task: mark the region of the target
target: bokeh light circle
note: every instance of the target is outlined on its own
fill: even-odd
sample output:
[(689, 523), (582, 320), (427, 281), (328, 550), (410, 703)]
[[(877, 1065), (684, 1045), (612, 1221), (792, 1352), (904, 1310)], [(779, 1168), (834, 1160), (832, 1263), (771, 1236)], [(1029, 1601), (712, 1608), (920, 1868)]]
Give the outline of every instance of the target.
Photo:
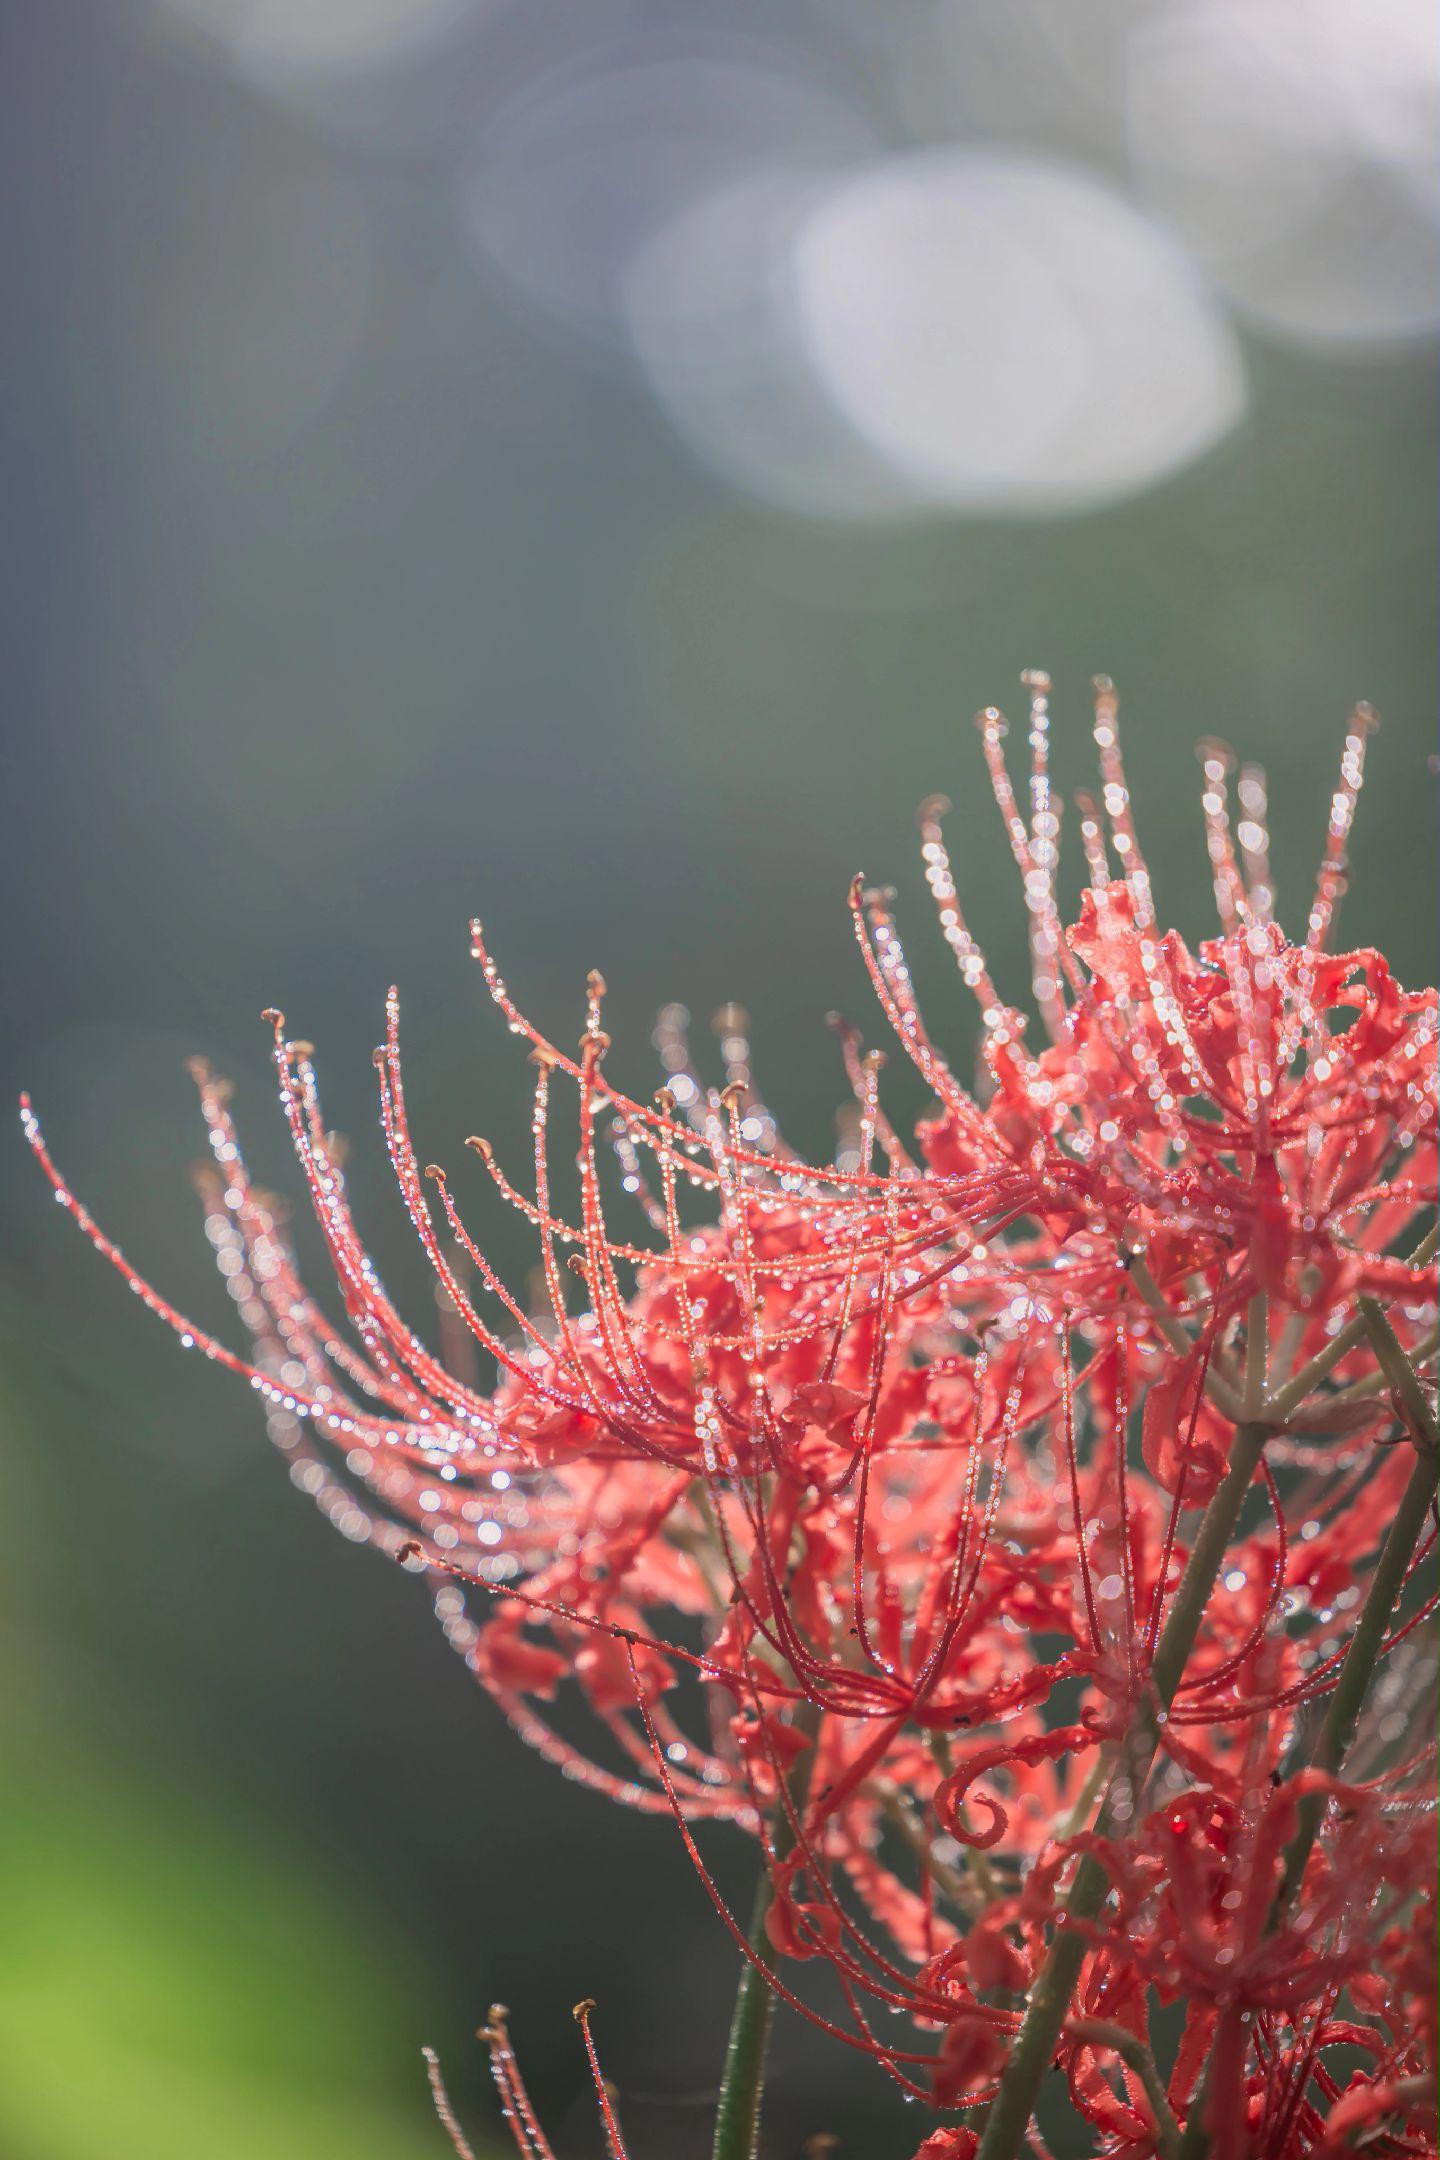
[(627, 321), (646, 380), (681, 438), (707, 467), (744, 492), (785, 510), (824, 519), (893, 519), (924, 507), (926, 496), (863, 443), (826, 397), (803, 351), (789, 270), (794, 234), (812, 208), (820, 182), (785, 171), (767, 171), (711, 193), (667, 224), (638, 255), (626, 280)]
[(821, 384), (862, 441), (932, 500), (960, 509), (1029, 514), (1084, 510), (1126, 497), (1191, 463), (1225, 435), (1244, 410), (1244, 377), (1234, 337), (1185, 259), (1153, 225), (1117, 195), (1077, 172), (1036, 160), (978, 151), (934, 151), (884, 160), (858, 172), (817, 205), (796, 236), (793, 273), (801, 335)]
[(1341, 350), (1406, 342), (1440, 329), (1440, 142), (1440, 51), (1429, 0), (1405, 0), (1359, 10), (1336, 0), (1206, 0), (1172, 9), (1134, 35), (1128, 51), (1128, 140), (1138, 185), (1250, 322), (1288, 340)]

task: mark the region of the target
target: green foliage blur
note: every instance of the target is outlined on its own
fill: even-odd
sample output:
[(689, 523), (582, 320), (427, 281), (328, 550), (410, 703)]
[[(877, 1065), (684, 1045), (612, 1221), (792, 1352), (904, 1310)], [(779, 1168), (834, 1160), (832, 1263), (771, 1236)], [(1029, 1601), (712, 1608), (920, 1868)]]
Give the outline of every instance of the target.
[(385, 2013), (408, 1953), (399, 1943), (382, 1944), (343, 1897), (318, 1893), (294, 1849), (265, 1850), (252, 1823), (228, 1824), (173, 1787), (148, 1787), (55, 1747), (31, 1757), (8, 1734), (11, 1766), (0, 1783), (0, 1828), (10, 1882), (0, 1963), (0, 2143), (18, 2160), (188, 2160), (201, 2151), (217, 2160), (309, 2160), (327, 2152), (357, 2160), (418, 2160), (435, 2147), (414, 2087), (408, 2094), (374, 2069)]
[[(415, 1945), (377, 1920), (368, 1899), (334, 1873), (307, 1824), (238, 1808), (206, 1778), (131, 1759), (123, 1745), (98, 1750), (75, 1680), (16, 1612), (8, 1615), (7, 1693), (0, 1719), (0, 1825), (5, 1921), (0, 1937), (0, 2151), (13, 2160), (196, 2160), (318, 2160), (418, 2160), (435, 2150), (418, 2048), (393, 2045), (400, 2006), (437, 2008)], [(3, 1396), (8, 1457), (17, 1470), (23, 1451), (16, 1400)], [(22, 1562), (14, 1606), (23, 1607), (28, 1574)]]

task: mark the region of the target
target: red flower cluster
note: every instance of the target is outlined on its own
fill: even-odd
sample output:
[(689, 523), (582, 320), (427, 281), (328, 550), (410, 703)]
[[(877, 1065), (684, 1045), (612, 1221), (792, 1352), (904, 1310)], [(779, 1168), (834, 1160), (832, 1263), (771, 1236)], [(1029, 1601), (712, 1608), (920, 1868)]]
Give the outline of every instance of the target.
[[(1245, 768), (1231, 837), (1227, 752), (1205, 746), (1203, 799), (1220, 934), (1195, 950), (1159, 926), (1124, 775), (1113, 689), (1097, 688), (1101, 802), (1080, 805), (1090, 887), (1068, 932), (1055, 899), (1060, 811), (1048, 775), (1048, 683), (1031, 677), (1029, 805), (1009, 780), (1001, 715), (981, 715), (984, 749), (1025, 890), (1042, 1048), (1000, 998), (961, 912), (936, 800), (922, 810), (923, 855), (943, 934), (981, 1011), (983, 1086), (962, 1087), (925, 1025), (885, 891), (853, 888), (854, 928), (881, 1007), (936, 1100), (912, 1150), (881, 1109), (878, 1058), (841, 1031), (855, 1108), (837, 1161), (809, 1164), (786, 1147), (753, 1083), (742, 1015), (726, 1016), (728, 1086), (706, 1089), (672, 1020), (658, 1034), (666, 1085), (646, 1104), (611, 1084), (598, 975), (575, 1056), (544, 1040), (513, 1002), (476, 924), (472, 942), (493, 999), (536, 1063), (532, 1163), (524, 1190), (475, 1142), (496, 1189), (534, 1225), (545, 1295), (532, 1309), (495, 1273), (444, 1173), (420, 1169), (406, 1113), (394, 993), (378, 1067), (382, 1127), (400, 1188), (441, 1287), (451, 1353), (431, 1351), (394, 1308), (356, 1227), (308, 1052), (273, 1015), (281, 1100), (357, 1347), (303, 1289), (275, 1205), (249, 1184), (222, 1082), (198, 1072), (215, 1165), (203, 1178), (207, 1231), (256, 1348), (247, 1362), (191, 1324), (140, 1279), (59, 1179), (27, 1108), (29, 1134), (64, 1206), (186, 1343), (251, 1378), (294, 1475), (342, 1528), (430, 1576), (444, 1630), (526, 1740), (578, 1779), (632, 1806), (673, 1815), (735, 1939), (780, 1995), (942, 2110), (990, 2099), (1059, 1935), (1083, 1935), (1084, 1955), (1047, 2051), (1107, 2154), (1170, 2156), (1200, 2109), (1217, 2159), (1339, 2151), (1351, 2133), (1383, 2133), (1389, 2152), (1434, 2152), (1433, 1749), (1411, 1723), (1429, 1673), (1414, 1585), (1366, 1653), (1385, 1656), (1358, 1738), (1318, 1765), (1313, 1735), (1352, 1648), (1371, 1576), (1427, 1433), (1378, 1368), (1356, 1299), (1378, 1299), (1414, 1367), (1434, 1357), (1436, 1285), (1420, 1232), (1436, 1186), (1436, 996), (1402, 991), (1379, 953), (1328, 950), (1370, 718), (1351, 722), (1315, 899), (1301, 944), (1274, 920), (1261, 776)], [(749, 1943), (712, 1886), (690, 1825), (719, 1815), (758, 1838), (773, 1889), (764, 1939)], [(573, 1201), (556, 1197), (552, 1138), (559, 1088), (574, 1095), (579, 1172)], [(843, 2021), (807, 2005), (791, 1968), (818, 1958), (839, 1978)], [(548, 1706), (573, 1687), (594, 1715), (593, 1752), (561, 1737)], [(949, 2126), (923, 2145), (929, 2156), (968, 2154), (975, 2134)], [(481, 1392), (453, 1343), (497, 1361), (498, 1385)], [(618, 1188), (638, 1206), (638, 1233), (612, 1228)], [(1088, 1905), (1073, 1892), (1088, 1855), (1104, 1886)], [(881, 2008), (908, 2013), (908, 2039), (876, 2026)], [(1432, 1548), (1428, 1531), (1400, 1567), (1412, 1579)]]

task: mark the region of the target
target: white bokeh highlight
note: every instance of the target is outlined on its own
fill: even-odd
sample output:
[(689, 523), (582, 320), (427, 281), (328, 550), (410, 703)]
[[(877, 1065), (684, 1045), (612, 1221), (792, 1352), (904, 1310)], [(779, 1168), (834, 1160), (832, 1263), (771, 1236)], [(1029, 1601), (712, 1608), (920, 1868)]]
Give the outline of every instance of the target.
[(936, 151), (883, 160), (852, 176), (815, 207), (795, 237), (793, 275), (802, 342), (821, 387), (864, 444), (937, 507), (1022, 515), (1085, 510), (1123, 499), (1194, 462), (1232, 429), (1245, 407), (1244, 377), (1235, 338), (1183, 256), (1122, 198), (1079, 173), (1035, 160), (977, 151)]
[(803, 516), (862, 521), (905, 517), (925, 508), (926, 495), (863, 443), (825, 395), (803, 350), (791, 272), (794, 236), (814, 207), (817, 184), (784, 171), (757, 174), (708, 195), (665, 226), (638, 255), (626, 279), (627, 321), (643, 373), (675, 429), (699, 460), (725, 480), (755, 498)]
[(1136, 183), (1250, 324), (1287, 340), (1340, 351), (1392, 345), (1431, 335), (1440, 325), (1440, 44), (1430, 0), (1383, 0), (1364, 8), (1339, 0), (1207, 0), (1171, 8), (1133, 35), (1127, 53), (1127, 128)]

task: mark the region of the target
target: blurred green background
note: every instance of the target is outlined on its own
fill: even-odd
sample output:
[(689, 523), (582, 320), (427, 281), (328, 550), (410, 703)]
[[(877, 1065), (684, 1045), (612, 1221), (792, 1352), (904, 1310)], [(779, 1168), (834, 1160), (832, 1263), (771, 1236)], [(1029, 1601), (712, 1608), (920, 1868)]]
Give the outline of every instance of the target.
[[(229, 1326), (185, 1175), (200, 1138), (182, 1059), (200, 1049), (233, 1074), (256, 1168), (286, 1177), (259, 1009), (274, 1001), (314, 1040), (375, 1249), (423, 1325), (430, 1293), (379, 1156), (368, 1054), (390, 979), (405, 992), (411, 1108), (422, 1152), (458, 1164), (465, 1132), (524, 1142), (527, 1076), (466, 959), (466, 917), (482, 912), (514, 992), (562, 1040), (578, 1028), (585, 969), (607, 972), (617, 1074), (648, 1090), (655, 1008), (745, 1000), (762, 1084), (793, 1139), (827, 1149), (842, 1085), (824, 1014), (870, 1011), (842, 900), (853, 871), (895, 878), (938, 1030), (963, 1051), (968, 1021), (926, 920), (912, 809), (943, 788), (969, 917), (1013, 995), (1025, 982), (1020, 898), (967, 717), (1037, 663), (1055, 671), (1059, 777), (1088, 777), (1086, 679), (1104, 668), (1123, 689), (1134, 792), (1167, 914), (1197, 935), (1210, 917), (1192, 741), (1218, 732), (1269, 767), (1282, 906), (1302, 921), (1349, 702), (1368, 696), (1385, 716), (1356, 833), (1345, 933), (1433, 980), (1434, 57), (1428, 7), (1349, 11), (1315, 0), (1236, 10), (1078, 0), (711, 0), (80, 0), (3, 11), (5, 390), (7, 1084), (33, 1088), (64, 1171), (154, 1279), (205, 1320)], [(4, 1153), (5, 1752), (0, 1770), (0, 2150), (8, 2160), (400, 2160), (439, 2152), (417, 2051), (439, 2046), (480, 2151), (496, 2133), (473, 2027), (501, 1995), (561, 2153), (598, 2153), (569, 2005), (586, 1992), (642, 2159), (700, 2152), (734, 1966), (673, 1835), (568, 1787), (523, 1751), (441, 1643), (420, 1587), (339, 1540), (289, 1486), (242, 1389), (181, 1357), (60, 1218), (17, 1140)], [(908, 2156), (921, 2128), (875, 2073), (785, 2020), (777, 2039), (771, 2154), (829, 2128), (857, 2160)], [(520, 1281), (531, 1257), (512, 1217), (491, 1209), (492, 1249)], [(743, 1903), (747, 1855), (716, 1834), (715, 1868)]]

